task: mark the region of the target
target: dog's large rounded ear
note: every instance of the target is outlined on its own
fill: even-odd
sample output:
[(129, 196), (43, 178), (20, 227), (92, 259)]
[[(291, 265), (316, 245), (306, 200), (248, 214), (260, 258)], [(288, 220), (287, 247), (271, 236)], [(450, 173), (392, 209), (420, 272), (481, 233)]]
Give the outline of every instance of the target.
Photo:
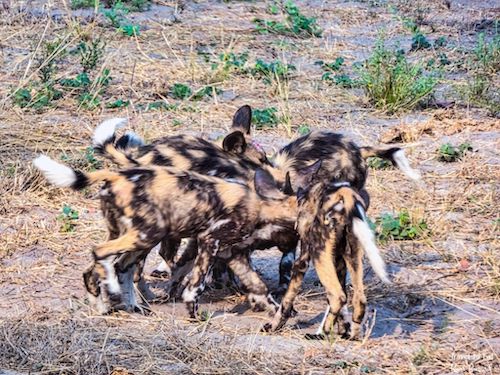
[(278, 188), (276, 182), (271, 174), (267, 171), (259, 168), (256, 171), (254, 179), (255, 190), (259, 196), (269, 199), (281, 199), (285, 196)]
[(231, 133), (224, 138), (223, 143), (223, 148), (226, 152), (230, 152), (238, 154), (242, 154), (245, 152), (247, 145), (244, 135), (240, 130)]
[(250, 105), (244, 105), (238, 109), (235, 113), (233, 117), (233, 121), (232, 126), (234, 128), (240, 129), (243, 133), (249, 135), (251, 130), (252, 111)]
[(290, 178), (290, 174), (288, 171), (286, 174), (284, 187), (283, 188), (283, 193), (287, 195), (292, 195), (294, 191), (293, 190)]

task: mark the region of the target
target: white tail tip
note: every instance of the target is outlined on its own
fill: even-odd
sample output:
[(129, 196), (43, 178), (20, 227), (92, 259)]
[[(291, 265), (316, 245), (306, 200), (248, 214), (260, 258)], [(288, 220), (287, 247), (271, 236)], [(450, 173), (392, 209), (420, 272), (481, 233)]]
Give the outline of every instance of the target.
[(393, 155), (393, 159), (395, 162), (398, 168), (407, 176), (411, 179), (414, 180), (419, 180), (421, 179), (421, 175), (419, 171), (411, 167), (409, 162), (405, 154), (404, 150), (400, 150), (396, 151)]
[(384, 261), (381, 256), (379, 250), (376, 245), (374, 235), (367, 222), (356, 217), (353, 220), (353, 233), (360, 243), (364, 250), (375, 273), (383, 282), (387, 284), (391, 284), (387, 274)]
[(77, 177), (74, 171), (70, 168), (53, 160), (46, 156), (42, 155), (32, 161), (37, 169), (38, 169), (43, 173), (45, 177), (51, 184), (61, 187), (70, 187), (77, 181)]
[(96, 127), (93, 137), (93, 142), (94, 146), (98, 146), (102, 145), (108, 141), (109, 139), (113, 137), (117, 129), (125, 125), (128, 120), (125, 118), (113, 118), (105, 121)]

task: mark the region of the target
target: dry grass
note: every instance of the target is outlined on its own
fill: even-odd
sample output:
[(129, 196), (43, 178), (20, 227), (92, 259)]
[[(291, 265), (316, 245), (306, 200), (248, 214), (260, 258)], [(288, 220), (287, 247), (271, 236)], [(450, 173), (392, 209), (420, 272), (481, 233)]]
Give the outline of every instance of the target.
[[(70, 19), (67, 1), (31, 2), (24, 12), (16, 11), (18, 4), (13, 1), (0, 22), (1, 65), (0, 81), (0, 367), (24, 372), (79, 374), (221, 373), (352, 374), (369, 372), (395, 374), (498, 373), (500, 280), (499, 201), (499, 120), (487, 117), (484, 111), (457, 106), (451, 109), (429, 109), (387, 118), (368, 107), (359, 90), (347, 90), (324, 84), (315, 60), (331, 61), (343, 55), (350, 75), (352, 63), (368, 56), (382, 28), (389, 42), (399, 41), (407, 49), (412, 38), (386, 7), (372, 7), (369, 2), (353, 2), (297, 3), (309, 15), (316, 15), (325, 30), (323, 37), (303, 40), (254, 33), (251, 19), (265, 16), (266, 2), (154, 2), (157, 6), (145, 16), (138, 13), (135, 21), (145, 27), (137, 37), (126, 38), (100, 21)], [(300, 125), (346, 132), (363, 144), (392, 141), (403, 142), (410, 158), (424, 173), (424, 186), (414, 186), (394, 170), (371, 171), (367, 186), (372, 198), (370, 217), (407, 208), (412, 216), (425, 218), (432, 235), (415, 241), (391, 242), (381, 246), (396, 284), (390, 289), (381, 285), (367, 268), (367, 293), (371, 309), (365, 328), (372, 336), (358, 343), (339, 340), (329, 343), (305, 342), (302, 335), (315, 328), (326, 301), (313, 273), (309, 273), (296, 305), (299, 314), (280, 334), (264, 335), (257, 332), (268, 316), (232, 310), (241, 307), (242, 297), (216, 291), (208, 294), (202, 307), (217, 313), (205, 324), (186, 324), (183, 306), (154, 305), (154, 316), (121, 315), (104, 318), (92, 316), (86, 306), (80, 274), (90, 260), (90, 248), (105, 237), (95, 188), (78, 194), (48, 186), (29, 164), (34, 156), (43, 152), (81, 168), (91, 168), (85, 153), (97, 122), (112, 116), (128, 116), (131, 128), (149, 140), (165, 135), (186, 132), (215, 138), (226, 131), (236, 107), (247, 103), (257, 108), (275, 106), (285, 118), (277, 128), (256, 131), (256, 138), (270, 153), (296, 135)], [(12, 91), (37, 77), (37, 56), (44, 42), (59, 37), (71, 45), (82, 35), (99, 35), (108, 43), (99, 69), (111, 68), (112, 83), (102, 96), (103, 104), (120, 98), (130, 100), (127, 108), (86, 110), (69, 97), (44, 110), (24, 110), (12, 105)], [(445, 51), (456, 63), (473, 44), (476, 35), (464, 36), (474, 23), (495, 16), (487, 0), (480, 9), (449, 11), (438, 2), (421, 27), (433, 39), (444, 35), (453, 45)], [(292, 78), (273, 87), (248, 74), (222, 74), (210, 66), (223, 51), (248, 52), (250, 67), (258, 57), (267, 61), (281, 60), (298, 66)], [(185, 83), (196, 89), (214, 82), (224, 93), (198, 101), (172, 99), (167, 93), (173, 83)], [(469, 141), (476, 151), (457, 163), (443, 164), (436, 160), (436, 148), (448, 141), (455, 143)], [(272, 286), (276, 283), (276, 256), (261, 252), (254, 260)], [(74, 232), (60, 233), (61, 222), (57, 218), (66, 203), (80, 213)], [(458, 81), (467, 80), (459, 63), (445, 70), (444, 93)], [(78, 65), (60, 62), (56, 78), (72, 78), (78, 71)], [(179, 106), (172, 110), (145, 111), (142, 105), (160, 101)], [(418, 14), (420, 2), (396, 2), (405, 5), (402, 15)], [(436, 50), (418, 52), (420, 57), (435, 57)], [(42, 13), (60, 9), (60, 16), (46, 17)]]

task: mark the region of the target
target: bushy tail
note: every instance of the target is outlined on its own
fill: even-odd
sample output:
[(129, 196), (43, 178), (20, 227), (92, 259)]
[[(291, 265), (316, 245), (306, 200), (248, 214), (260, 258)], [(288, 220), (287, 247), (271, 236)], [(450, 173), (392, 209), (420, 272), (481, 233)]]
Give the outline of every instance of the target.
[(374, 233), (370, 228), (368, 224), (365, 211), (361, 204), (358, 201), (355, 208), (355, 214), (353, 218), (352, 227), (353, 234), (362, 246), (375, 273), (384, 283), (391, 284), (390, 280), (388, 278), (384, 261), (380, 254), (379, 250), (376, 245)]
[(116, 130), (126, 123), (127, 119), (121, 118), (108, 119), (95, 128), (93, 139), (93, 146), (95, 151), (120, 166), (127, 168), (135, 166), (139, 164), (131, 157), (126, 153), (129, 149), (143, 145), (142, 139), (132, 132), (128, 132), (115, 143), (116, 135)]
[(67, 166), (53, 160), (46, 156), (42, 155), (35, 159), (33, 162), (36, 168), (40, 170), (47, 180), (52, 184), (61, 187), (69, 187), (76, 190), (79, 190), (98, 182), (103, 181), (113, 181), (119, 178), (119, 174), (107, 170), (103, 170), (87, 173), (75, 170)]
[(378, 148), (366, 146), (367, 147), (360, 147), (361, 156), (365, 159), (369, 157), (377, 157), (388, 160), (394, 165), (398, 167), (406, 176), (413, 180), (420, 180), (421, 176), (419, 171), (411, 168), (409, 161), (406, 157), (403, 149), (396, 147), (386, 149), (382, 148)]

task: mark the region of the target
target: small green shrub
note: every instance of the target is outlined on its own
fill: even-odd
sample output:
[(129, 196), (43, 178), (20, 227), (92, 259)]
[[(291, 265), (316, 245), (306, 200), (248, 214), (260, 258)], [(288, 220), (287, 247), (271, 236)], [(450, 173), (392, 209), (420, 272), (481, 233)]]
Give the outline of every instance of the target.
[(451, 63), (451, 62), (446, 54), (446, 53), (443, 52), (438, 54), (439, 64), (442, 66), (450, 65)]
[(96, 69), (98, 64), (101, 60), (104, 54), (106, 43), (99, 38), (95, 38), (90, 40), (82, 40), (78, 43), (77, 47), (74, 52), (78, 55), (80, 59), (80, 63), (83, 69), (83, 72), (87, 73), (91, 71)]
[[(254, 19), (254, 22), (256, 26), (256, 30), (261, 33), (272, 33), (297, 36), (302, 37), (320, 37), (322, 34), (322, 30), (317, 23), (316, 18), (312, 17), (307, 17), (301, 13), (296, 4), (291, 1), (286, 1), (281, 9), (285, 16), (285, 20), (281, 22), (272, 20)], [(275, 3), (272, 8), (273, 15), (278, 13), (278, 7)]]
[(268, 107), (270, 108), (258, 109), (253, 109), (252, 114), (252, 122), (256, 127), (256, 129), (271, 128), (275, 127), (279, 123), (279, 119), (277, 115), (278, 110), (274, 107)]
[(388, 49), (383, 42), (378, 42), (373, 53), (365, 63), (357, 67), (357, 71), (359, 75), (359, 83), (372, 103), (375, 107), (384, 111), (392, 113), (403, 109), (408, 110), (413, 108), (424, 99), (429, 97), (433, 92), (438, 82), (437, 74), (430, 74), (425, 72), (422, 64), (408, 61), (403, 51)]
[(249, 52), (244, 52), (240, 54), (236, 54), (233, 52), (226, 52), (219, 54), (217, 62), (213, 63), (211, 67), (214, 71), (218, 70), (226, 73), (226, 76), (233, 72), (242, 73), (246, 72), (246, 65), (248, 61)]
[(120, 25), (119, 30), (125, 35), (131, 37), (140, 35), (140, 25), (126, 24), (121, 26)]
[(196, 91), (192, 96), (192, 100), (201, 100), (205, 98), (206, 97), (212, 97), (215, 95), (213, 94), (218, 95), (222, 93), (222, 90), (217, 87), (208, 85)]
[(381, 242), (385, 242), (391, 239), (394, 240), (411, 240), (421, 238), (430, 232), (426, 222), (422, 219), (414, 220), (412, 218), (407, 210), (404, 209), (395, 215), (389, 214), (384, 214), (376, 219), (376, 223), (378, 234), (378, 238)]
[(101, 13), (107, 18), (111, 25), (113, 27), (124, 35), (131, 37), (140, 35), (140, 25), (132, 24), (126, 16), (131, 10), (140, 10), (138, 11), (146, 10), (149, 6), (149, 1), (137, 0), (127, 1), (129, 6), (125, 5), (123, 1), (118, 0), (111, 3), (109, 8), (101, 8)]
[(82, 88), (91, 85), (92, 82), (90, 78), (87, 73), (83, 72), (78, 74), (75, 78), (65, 78), (60, 80), (59, 82), (62, 86), (70, 88)]
[(302, 136), (309, 134), (311, 132), (310, 128), (307, 124), (303, 124), (299, 126), (297, 130), (298, 130), (298, 133)]
[(419, 350), (413, 355), (412, 361), (415, 366), (421, 366), (430, 360), (430, 356), (426, 349), (422, 345)]
[(120, 108), (127, 107), (130, 105), (130, 101), (129, 100), (117, 99), (117, 100), (110, 102), (106, 104), (106, 107), (111, 109), (116, 108)]
[(438, 160), (445, 162), (454, 162), (459, 160), (468, 152), (473, 151), (472, 146), (468, 143), (463, 143), (456, 147), (450, 144), (451, 143), (447, 143), (441, 145), (437, 151), (438, 155)]
[(355, 81), (347, 74), (343, 73), (344, 58), (338, 57), (331, 63), (326, 63), (322, 61), (316, 61), (315, 64), (320, 66), (324, 72), (321, 78), (322, 82), (323, 81), (329, 82), (341, 87), (346, 88), (351, 88), (355, 86)]
[(72, 232), (75, 230), (76, 224), (77, 219), (78, 221), (79, 215), (78, 211), (73, 209), (69, 206), (65, 204), (62, 209), (62, 213), (57, 216), (57, 220), (61, 222), (60, 231), (63, 232)]
[(84, 155), (84, 159), (87, 165), (86, 170), (93, 171), (97, 170), (102, 168), (102, 162), (99, 160), (95, 158), (95, 151), (93, 147), (90, 146), (85, 149)]
[[(79, 42), (71, 49), (69, 45), (63, 45), (60, 39), (44, 43), (44, 47), (38, 59), (38, 72), (40, 80), (32, 82), (28, 85), (15, 91), (13, 95), (13, 103), (22, 108), (30, 108), (38, 110), (52, 106), (53, 102), (68, 94), (75, 96), (81, 107), (92, 109), (100, 104), (100, 96), (111, 81), (110, 70), (104, 68), (100, 74), (95, 74), (104, 54), (105, 43), (98, 38), (90, 38), (86, 36), (82, 36)], [(65, 56), (78, 58), (82, 69), (74, 78), (64, 78), (57, 80), (53, 78), (58, 69), (58, 65)]]
[(268, 63), (262, 60), (258, 59), (257, 60), (254, 67), (251, 71), (252, 75), (256, 77), (261, 78), (267, 84), (271, 84), (277, 80), (282, 81), (290, 78), (292, 71), (296, 70), (295, 66), (291, 64), (285, 64), (280, 61), (275, 61)]
[(35, 82), (34, 87), (22, 88), (18, 90), (14, 93), (13, 100), (15, 104), (22, 108), (29, 108), (37, 110), (40, 110), (46, 107), (50, 107), (54, 102), (62, 97), (62, 92), (56, 89), (53, 84), (36, 84)]
[(56, 82), (53, 77), (57, 69), (57, 64), (65, 54), (65, 48), (62, 44), (62, 40), (58, 38), (56, 40), (44, 42), (43, 47), (39, 55), (36, 60), (37, 61), (36, 68), (38, 73), (39, 81), (34, 81), (25, 87), (17, 89), (13, 94), (13, 100), (14, 104), (22, 108), (29, 108), (37, 110), (41, 110), (45, 107), (50, 107), (53, 101), (60, 99), (63, 93), (55, 87)]
[(371, 157), (367, 159), (367, 163), (369, 167), (373, 169), (380, 170), (388, 169), (392, 167), (392, 162), (391, 164), (388, 160), (377, 157)]
[(113, 4), (111, 8), (107, 9), (103, 8), (101, 9), (101, 13), (105, 16), (114, 28), (119, 29), (122, 23), (126, 20), (126, 16), (129, 12), (129, 9), (120, 1), (118, 1)]
[(157, 101), (149, 103), (147, 105), (141, 104), (137, 105), (137, 109), (144, 109), (145, 111), (156, 110), (174, 111), (178, 109), (180, 107), (176, 104), (168, 104), (167, 102), (163, 101)]
[(447, 42), (446, 38), (443, 36), (442, 36), (438, 38), (434, 41), (434, 47), (437, 48), (443, 47), (446, 46)]
[(329, 76), (324, 80), (330, 81), (333, 83), (337, 86), (345, 88), (352, 88), (356, 86), (356, 83), (349, 75), (345, 74), (337, 74), (333, 76)]
[(329, 63), (325, 63), (325, 62), (320, 60), (315, 62), (315, 65), (319, 65), (323, 70), (330, 72), (337, 72), (341, 70), (345, 61), (343, 57), (337, 57), (333, 62)]
[(472, 105), (485, 108), (489, 111), (492, 116), (496, 116), (500, 115), (500, 88), (498, 82), (498, 74), (500, 70), (500, 35), (496, 35), (490, 42), (486, 41), (484, 33), (480, 33), (478, 40), (470, 58), (466, 62), (469, 76), (465, 84), (457, 87), (457, 91), (464, 101)]
[(431, 44), (425, 35), (419, 31), (418, 31), (413, 35), (411, 49), (412, 51), (416, 51), (424, 49), (428, 49), (431, 48)]
[(151, 5), (151, 1), (149, 0), (124, 0), (124, 1), (131, 10), (138, 11), (140, 12), (145, 11), (149, 9)]
[(71, 9), (86, 8), (90, 7), (94, 8), (97, 6), (107, 7), (109, 8), (113, 7), (117, 4), (121, 4), (131, 10), (138, 11), (144, 11), (149, 9), (151, 4), (149, 0), (71, 0)]
[(185, 84), (177, 83), (176, 83), (170, 88), (170, 92), (172, 96), (176, 99), (180, 99), (181, 100), (189, 98), (192, 94), (193, 93), (191, 88)]
[(71, 8), (74, 9), (84, 8), (93, 7), (93, 8), (97, 6), (99, 0), (71, 0)]

